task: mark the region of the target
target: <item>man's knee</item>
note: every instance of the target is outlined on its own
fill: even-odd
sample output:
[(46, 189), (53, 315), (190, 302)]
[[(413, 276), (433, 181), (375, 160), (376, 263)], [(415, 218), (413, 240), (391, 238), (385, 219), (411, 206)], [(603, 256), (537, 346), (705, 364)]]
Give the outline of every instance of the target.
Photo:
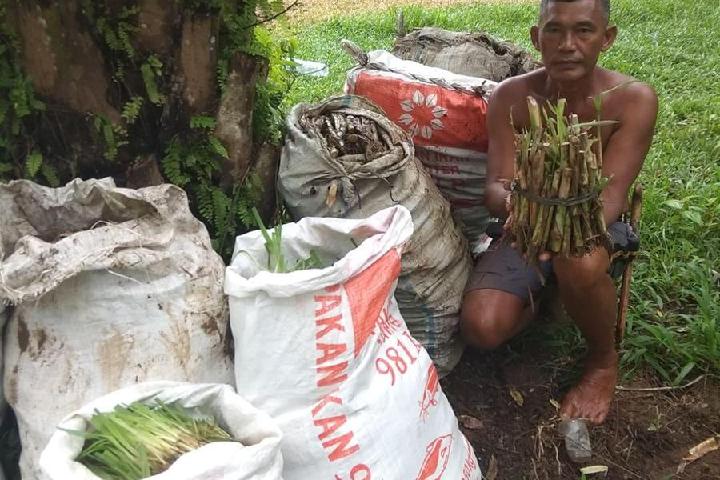
[(561, 289), (567, 289), (579, 291), (591, 289), (601, 283), (609, 280), (608, 267), (609, 269), (609, 257), (604, 248), (598, 248), (589, 254), (579, 257), (556, 257), (553, 264), (555, 274)]
[(463, 302), (460, 321), (461, 331), (464, 339), (469, 345), (486, 350), (492, 350), (502, 345), (516, 329), (517, 325), (521, 322), (522, 304), (519, 312), (516, 305), (503, 305), (485, 291), (469, 292)]
[(492, 350), (498, 348), (505, 340), (500, 334), (497, 327), (498, 322), (496, 319), (490, 318), (482, 311), (468, 312), (463, 311), (461, 315), (461, 332), (465, 342), (472, 346), (485, 350)]

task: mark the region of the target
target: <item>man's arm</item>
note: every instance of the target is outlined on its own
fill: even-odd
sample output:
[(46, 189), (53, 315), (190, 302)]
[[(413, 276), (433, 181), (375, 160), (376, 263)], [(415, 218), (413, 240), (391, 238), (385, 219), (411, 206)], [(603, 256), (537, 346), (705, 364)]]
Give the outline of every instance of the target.
[(622, 94), (627, 97), (627, 104), (624, 109), (618, 130), (611, 136), (603, 153), (603, 174), (611, 179), (602, 194), (605, 221), (608, 225), (617, 220), (626, 207), (628, 190), (637, 177), (640, 171), (651, 144), (658, 110), (658, 102), (657, 95), (651, 87), (642, 83), (632, 83)]
[(485, 197), (485, 205), (493, 216), (501, 218), (507, 217), (506, 199), (509, 194), (504, 181), (511, 181), (514, 173), (514, 131), (511, 124), (510, 113), (512, 103), (511, 99), (513, 86), (510, 80), (499, 85), (492, 94), (489, 100), (487, 115), (487, 122), (489, 139), (487, 175)]

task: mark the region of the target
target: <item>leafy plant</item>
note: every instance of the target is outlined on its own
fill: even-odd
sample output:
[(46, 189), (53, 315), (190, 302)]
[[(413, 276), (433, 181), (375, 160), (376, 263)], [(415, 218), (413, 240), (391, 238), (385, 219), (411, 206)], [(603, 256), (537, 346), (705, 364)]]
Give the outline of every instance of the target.
[(252, 213), (257, 224), (265, 241), (265, 247), (268, 254), (267, 267), (270, 272), (277, 273), (287, 273), (296, 270), (302, 270), (322, 267), (322, 262), (315, 250), (311, 250), (309, 256), (305, 258), (298, 259), (293, 267), (289, 267), (284, 252), (282, 242), (282, 224), (278, 224), (271, 232), (268, 232), (256, 208), (252, 207)]
[(132, 44), (132, 35), (139, 30), (137, 23), (138, 8), (134, 6), (125, 6), (116, 12), (104, 1), (82, 0), (82, 11), (94, 29), (96, 34), (113, 54), (108, 57), (112, 62), (113, 73), (116, 80), (122, 80), (128, 68), (132, 68), (137, 53)]
[(156, 55), (150, 55), (142, 65), (140, 68), (147, 95), (151, 102), (156, 105), (162, 105), (165, 101), (165, 95), (160, 92), (158, 86), (157, 79), (162, 76), (162, 63)]
[[(206, 112), (190, 119), (189, 125), (174, 125), (173, 106), (168, 105), (170, 72), (160, 56), (136, 49), (134, 39), (139, 29), (139, 8), (132, 3), (123, 5), (104, 0), (80, 0), (83, 24), (102, 51), (112, 73), (109, 101), (121, 105), (120, 121), (101, 115), (88, 115), (91, 136), (104, 153), (105, 163), (99, 159), (94, 166), (93, 175), (124, 171), (127, 167), (120, 162), (153, 152), (159, 154), (165, 178), (187, 190), (192, 210), (207, 224), (215, 249), (229, 258), (235, 234), (256, 224), (250, 209), (260, 200), (260, 179), (250, 174), (241, 185), (221, 186), (221, 163), (229, 156), (226, 147), (213, 133), (215, 126), (214, 112)], [(265, 27), (264, 20), (283, 12), (282, 0), (250, 0), (243, 2), (227, 0), (180, 0), (179, 5), (186, 11), (182, 14), (214, 15), (219, 18), (218, 55), (218, 92), (222, 91), (230, 59), (240, 51), (266, 58), (269, 66), (267, 79), (261, 79), (257, 89), (253, 126), (256, 143), (280, 141), (283, 116), (281, 105), (290, 84), (289, 70), (293, 41), (274, 38)], [(0, 181), (24, 177), (55, 186), (76, 173), (71, 152), (62, 152), (39, 144), (44, 104), (35, 98), (31, 82), (22, 73), (18, 56), (20, 46), (6, 14), (5, 0), (0, 1)], [(158, 130), (166, 129), (165, 118), (170, 118), (170, 128), (178, 130), (173, 136), (157, 135)]]
[(164, 174), (171, 182), (186, 189), (191, 203), (208, 227), (214, 247), (219, 253), (227, 258), (231, 255), (232, 241), (240, 226), (249, 228), (255, 225), (251, 210), (260, 199), (261, 187), (259, 177), (250, 174), (243, 184), (225, 188), (220, 187), (219, 177), (222, 159), (227, 158), (228, 154), (223, 144), (212, 132), (216, 121), (210, 117), (191, 117), (190, 132), (186, 135), (173, 137), (166, 149), (162, 162)]
[(105, 480), (139, 480), (163, 472), (181, 455), (212, 442), (221, 442), (234, 441), (228, 433), (217, 425), (212, 417), (194, 418), (179, 407), (160, 403), (153, 405), (146, 405), (142, 403), (134, 403), (128, 406), (118, 406), (113, 411), (105, 413), (96, 413), (90, 420), (91, 427), (85, 432), (69, 432), (85, 437), (84, 447), (76, 460), (82, 463), (96, 475)]

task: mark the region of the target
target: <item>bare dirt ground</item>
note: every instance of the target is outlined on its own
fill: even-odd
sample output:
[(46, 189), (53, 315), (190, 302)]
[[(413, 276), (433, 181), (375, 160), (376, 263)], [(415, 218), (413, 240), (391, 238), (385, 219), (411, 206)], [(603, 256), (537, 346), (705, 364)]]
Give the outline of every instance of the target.
[[(581, 478), (580, 465), (573, 464), (565, 452), (564, 441), (557, 433), (557, 411), (552, 402), (559, 401), (572, 380), (573, 358), (553, 358), (553, 354), (532, 347), (513, 352), (509, 347), (499, 353), (487, 354), (468, 350), (458, 366), (442, 383), (445, 392), (459, 417), (461, 428), (473, 445), (487, 480), (577, 480)], [(690, 448), (720, 433), (720, 385), (704, 378), (688, 388), (665, 391), (650, 391), (638, 390), (618, 392), (606, 423), (590, 430), (593, 453), (593, 460), (583, 465), (603, 465), (608, 467), (606, 479), (639, 480), (661, 480), (668, 479), (703, 480), (720, 479), (720, 451), (715, 451), (686, 466), (683, 473), (678, 474), (678, 468)], [(628, 388), (656, 388), (658, 384), (648, 379), (636, 379)], [(590, 475), (586, 479), (604, 478), (600, 475)]]
[[(301, 0), (288, 11), (290, 18), (297, 21), (310, 22), (326, 19), (340, 14), (349, 15), (361, 12), (386, 10), (394, 6), (411, 5), (430, 7), (437, 7), (473, 3), (513, 3), (530, 2), (534, 0), (386, 0), (382, 1), (372, 0)], [(285, 0), (286, 5), (291, 5), (294, 0)]]

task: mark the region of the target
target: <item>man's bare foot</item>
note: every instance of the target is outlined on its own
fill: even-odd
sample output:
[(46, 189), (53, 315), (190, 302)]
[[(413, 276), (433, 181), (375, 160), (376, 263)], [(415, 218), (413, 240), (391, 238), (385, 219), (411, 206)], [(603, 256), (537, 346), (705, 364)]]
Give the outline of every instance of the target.
[(578, 384), (569, 391), (563, 400), (560, 413), (563, 418), (583, 418), (594, 424), (601, 424), (607, 416), (613, 397), (617, 380), (618, 359), (616, 351), (611, 354), (599, 359), (588, 359), (584, 372)]

